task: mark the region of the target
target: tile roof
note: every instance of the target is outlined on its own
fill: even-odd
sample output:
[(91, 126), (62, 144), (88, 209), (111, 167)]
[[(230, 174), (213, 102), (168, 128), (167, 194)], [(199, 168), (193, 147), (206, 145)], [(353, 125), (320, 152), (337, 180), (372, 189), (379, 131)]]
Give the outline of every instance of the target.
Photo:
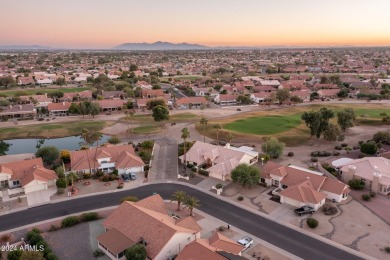
[[(129, 168), (134, 167), (140, 167), (144, 165), (144, 163), (141, 158), (135, 155), (134, 149), (132, 145), (109, 145), (103, 146), (97, 148), (93, 148), (85, 150), (75, 151), (70, 151), (71, 166), (71, 170), (86, 170), (94, 167), (98, 168), (100, 165), (97, 159), (109, 158), (109, 162), (115, 162), (115, 167), (119, 169)], [(95, 158), (95, 152), (96, 154), (96, 161)]]
[(20, 180), (20, 182), (23, 187), (27, 185), (31, 182), (35, 180), (39, 181), (46, 182), (57, 179), (57, 176), (54, 171), (46, 169), (43, 165), (42, 158), (38, 158), (11, 162), (0, 165), (0, 172), (5, 173), (11, 175), (11, 180)]
[(227, 237), (217, 232), (215, 232), (209, 239), (209, 245), (215, 248), (219, 251), (221, 251), (220, 250), (238, 255), (244, 248), (245, 247), (241, 245)]
[(187, 97), (181, 98), (176, 100), (176, 104), (179, 105), (197, 104), (204, 104), (208, 103), (207, 99), (204, 97), (200, 96), (198, 97)]
[[(159, 207), (164, 204), (163, 200), (160, 195), (156, 194), (138, 202), (124, 202), (111, 214), (106, 219), (103, 223), (105, 227), (109, 230), (114, 228), (120, 232), (124, 236), (128, 239), (137, 243), (143, 239), (146, 243), (146, 250), (149, 258), (154, 259), (161, 251), (176, 233), (182, 233), (190, 235), (199, 231), (178, 225), (174, 219), (166, 213), (162, 213), (160, 208), (156, 212), (153, 208), (154, 205), (161, 205)], [(115, 246), (113, 241), (108, 241), (107, 248), (115, 247)], [(185, 220), (187, 227), (191, 220)], [(196, 223), (191, 216), (192, 221)]]
[(48, 110), (51, 111), (68, 111), (71, 105), (71, 102), (62, 102), (58, 103), (52, 103), (48, 104)]
[(107, 100), (107, 99), (105, 100), (98, 100), (97, 103), (98, 103), (100, 108), (104, 109), (105, 108), (120, 108), (124, 105), (124, 101), (120, 99)]
[(194, 241), (186, 246), (184, 248), (179, 254), (176, 258), (176, 260), (227, 260), (227, 259), (203, 244), (199, 243), (198, 239), (197, 241)]
[(109, 250), (115, 255), (120, 253), (127, 249), (136, 243), (137, 242), (135, 242), (131, 240), (116, 229), (114, 228), (113, 228), (108, 231), (103, 233), (96, 238), (101, 244), (108, 248), (109, 246)]
[(325, 194), (315, 190), (310, 180), (308, 180), (292, 186), (278, 193), (282, 196), (285, 196), (298, 201), (305, 203), (310, 203), (317, 204), (327, 197)]

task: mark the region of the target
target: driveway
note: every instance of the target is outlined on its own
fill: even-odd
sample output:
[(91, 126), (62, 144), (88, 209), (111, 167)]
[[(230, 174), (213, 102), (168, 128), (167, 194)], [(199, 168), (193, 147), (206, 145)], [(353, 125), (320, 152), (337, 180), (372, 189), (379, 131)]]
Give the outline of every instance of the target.
[(43, 190), (29, 193), (26, 195), (27, 199), (27, 202), (28, 206), (34, 206), (42, 204), (49, 203), (50, 201), (50, 197), (56, 193), (56, 191), (57, 191), (55, 187), (50, 187), (46, 190)]
[(167, 180), (165, 179), (177, 180), (178, 166), (178, 143), (174, 139), (170, 138), (161, 138), (163, 139), (156, 140), (154, 154), (152, 163), (152, 167), (149, 174), (149, 179), (152, 180)]

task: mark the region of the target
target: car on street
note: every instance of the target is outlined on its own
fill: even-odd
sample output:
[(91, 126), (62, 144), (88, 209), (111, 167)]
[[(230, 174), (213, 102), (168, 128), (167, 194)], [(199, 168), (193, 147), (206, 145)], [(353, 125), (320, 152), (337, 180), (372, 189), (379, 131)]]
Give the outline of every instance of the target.
[(244, 237), (237, 241), (237, 243), (245, 247), (245, 249), (249, 248), (253, 243), (253, 239), (247, 236)]
[(298, 208), (294, 209), (294, 211), (297, 215), (301, 216), (305, 214), (313, 214), (315, 212), (314, 208), (313, 208), (309, 206), (305, 206)]

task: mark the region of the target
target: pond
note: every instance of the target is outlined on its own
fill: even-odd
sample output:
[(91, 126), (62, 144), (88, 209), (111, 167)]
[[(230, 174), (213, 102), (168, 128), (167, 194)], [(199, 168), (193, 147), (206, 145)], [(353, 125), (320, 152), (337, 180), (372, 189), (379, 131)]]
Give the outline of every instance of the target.
[[(83, 143), (83, 139), (79, 136), (72, 136), (68, 137), (51, 139), (14, 139), (1, 141), (0, 146), (1, 150), (5, 150), (5, 154), (10, 155), (14, 154), (27, 153), (35, 153), (39, 147), (48, 146), (54, 146), (58, 148), (58, 150), (79, 150), (81, 146), (79, 145)], [(110, 136), (103, 135), (99, 142), (99, 145), (104, 143), (108, 140)], [(7, 152), (6, 147), (8, 146), (3, 143), (10, 144)], [(95, 142), (94, 146), (97, 144)]]

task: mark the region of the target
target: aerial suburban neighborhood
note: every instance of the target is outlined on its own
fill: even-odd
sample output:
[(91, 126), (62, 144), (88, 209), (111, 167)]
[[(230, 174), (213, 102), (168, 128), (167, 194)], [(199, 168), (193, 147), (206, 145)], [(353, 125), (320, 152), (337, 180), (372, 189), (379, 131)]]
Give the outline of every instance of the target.
[[(153, 7), (141, 2), (108, 4), (105, 0), (96, 0), (94, 6), (59, 0), (58, 5), (42, 0), (43, 6), (6, 0), (0, 6), (8, 11), (0, 19), (0, 33), (6, 37), (0, 39), (0, 260), (110, 259), (133, 260), (191, 260), (390, 259), (390, 41), (388, 27), (383, 27), (389, 3), (353, 3), (357, 13), (366, 12), (366, 24), (351, 13), (351, 6), (338, 3), (338, 10), (331, 9), (336, 0), (320, 4), (286, 3), (278, 5), (270, 2), (245, 0), (240, 4), (230, 0), (212, 0), (206, 6), (197, 2), (179, 3), (152, 1)], [(294, 16), (290, 13), (306, 13), (304, 18)]]

